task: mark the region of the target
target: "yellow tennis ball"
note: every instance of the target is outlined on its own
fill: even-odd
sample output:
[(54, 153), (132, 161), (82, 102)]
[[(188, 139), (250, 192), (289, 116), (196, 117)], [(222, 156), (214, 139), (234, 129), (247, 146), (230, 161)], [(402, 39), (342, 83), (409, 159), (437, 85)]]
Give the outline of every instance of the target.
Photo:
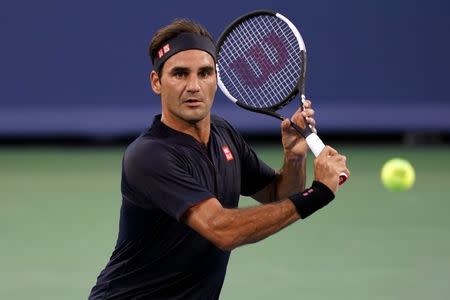
[(392, 191), (405, 191), (411, 188), (415, 181), (415, 172), (413, 167), (407, 160), (399, 158), (393, 158), (386, 162), (383, 166), (381, 172), (381, 180), (384, 186), (388, 189)]

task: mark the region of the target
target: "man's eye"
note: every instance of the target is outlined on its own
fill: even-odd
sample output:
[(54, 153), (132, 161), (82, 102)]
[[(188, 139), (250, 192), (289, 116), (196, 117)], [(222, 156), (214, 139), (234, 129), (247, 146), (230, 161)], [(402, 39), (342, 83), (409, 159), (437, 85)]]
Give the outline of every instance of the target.
[(199, 75), (204, 78), (210, 76), (212, 72), (209, 70), (203, 70), (205, 71), (201, 71)]
[(178, 78), (183, 78), (186, 74), (186, 72), (176, 72), (175, 71), (174, 76)]

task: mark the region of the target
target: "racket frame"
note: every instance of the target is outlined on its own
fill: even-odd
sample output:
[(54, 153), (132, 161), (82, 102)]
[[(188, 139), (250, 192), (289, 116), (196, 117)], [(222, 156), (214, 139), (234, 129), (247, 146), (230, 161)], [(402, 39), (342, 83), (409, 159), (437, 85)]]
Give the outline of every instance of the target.
[[(220, 53), (219, 49), (225, 41), (229, 33), (240, 24), (255, 16), (263, 15), (267, 15), (279, 18), (286, 23), (293, 33), (299, 45), (300, 51), (300, 59), (304, 64), (296, 84), (288, 95), (288, 96), (283, 99), (274, 105), (263, 108), (259, 108), (247, 105), (234, 97), (225, 86), (220, 78), (220, 68), (218, 64), (216, 66), (218, 78), (218, 85), (222, 92), (232, 101), (239, 106), (247, 110), (268, 115), (276, 118), (282, 121), (287, 118), (275, 111), (279, 110), (294, 100), (299, 93), (301, 94), (301, 106), (305, 98), (305, 89), (306, 67), (306, 48), (300, 33), (293, 23), (283, 15), (267, 10), (256, 10), (235, 19), (223, 32), (216, 43), (217, 51), (216, 55), (219, 59)], [(305, 138), (314, 132), (309, 127), (301, 128), (291, 121), (292, 126)]]
[[(290, 103), (299, 93), (301, 100), (300, 106), (303, 107), (303, 103), (306, 99), (305, 94), (306, 64), (307, 63), (306, 48), (302, 37), (298, 29), (291, 21), (281, 14), (268, 10), (256, 10), (237, 18), (229, 24), (220, 36), (216, 44), (216, 56), (218, 61), (220, 57), (220, 49), (231, 31), (245, 21), (255, 16), (266, 15), (277, 17), (287, 24), (296, 38), (300, 49), (300, 59), (303, 65), (298, 81), (289, 94), (283, 99), (274, 105), (263, 108), (260, 108), (247, 105), (234, 97), (228, 90), (220, 78), (220, 70), (219, 63), (216, 64), (216, 67), (218, 79), (218, 86), (228, 99), (229, 99), (239, 106), (247, 110), (271, 116), (276, 118), (282, 121), (286, 119), (284, 116), (276, 112), (278, 110)], [(313, 130), (310, 126), (302, 128), (290, 120), (291, 126), (304, 137), (310, 149), (316, 157), (318, 156), (325, 147), (325, 145), (318, 135)], [(344, 173), (339, 174), (339, 185), (343, 184), (347, 180), (348, 176)]]

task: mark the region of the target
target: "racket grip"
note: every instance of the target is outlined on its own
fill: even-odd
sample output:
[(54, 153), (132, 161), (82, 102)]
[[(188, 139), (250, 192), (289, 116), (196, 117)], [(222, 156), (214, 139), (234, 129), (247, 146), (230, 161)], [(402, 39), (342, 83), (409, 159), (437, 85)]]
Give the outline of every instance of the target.
[(325, 145), (318, 135), (314, 133), (310, 133), (305, 139), (310, 149), (316, 157), (318, 156), (325, 147)]
[[(312, 133), (305, 138), (305, 139), (310, 149), (316, 157), (318, 156), (325, 147), (325, 145), (318, 135), (316, 133)], [(348, 178), (347, 174), (343, 173), (339, 173), (339, 185), (341, 185), (346, 182)]]

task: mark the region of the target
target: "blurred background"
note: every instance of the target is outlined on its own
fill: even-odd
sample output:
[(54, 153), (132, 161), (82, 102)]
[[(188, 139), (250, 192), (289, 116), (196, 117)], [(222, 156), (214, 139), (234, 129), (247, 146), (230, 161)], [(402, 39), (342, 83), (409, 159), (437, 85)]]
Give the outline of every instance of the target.
[[(442, 0), (399, 0), (359, 1), (355, 0), (249, 1), (175, 1), (170, 2), (138, 1), (19, 1), (0, 1), (0, 235), (0, 299), (85, 299), (97, 276), (111, 255), (117, 234), (120, 203), (120, 179), (121, 157), (126, 146), (149, 125), (160, 110), (159, 98), (152, 93), (147, 80), (152, 66), (146, 52), (153, 32), (177, 18), (188, 17), (205, 25), (216, 39), (228, 24), (239, 16), (255, 9), (271, 9), (288, 17), (300, 30), (308, 50), (307, 97), (313, 100), (319, 132), (325, 141), (347, 155), (352, 176), (333, 204), (306, 221), (297, 223), (265, 241), (233, 251), (222, 295), (222, 299), (386, 299), (450, 299), (450, 199), (445, 189), (450, 183), (450, 99), (448, 92), (450, 77), (450, 2)], [(227, 119), (246, 136), (261, 157), (275, 168), (281, 167), (282, 157), (278, 120), (238, 109), (218, 91), (213, 111)], [(409, 192), (390, 193), (381, 186), (379, 175), (382, 164), (391, 157), (404, 157), (416, 167), (417, 182)], [(255, 205), (251, 199), (242, 198), (242, 206)], [(296, 106), (291, 103), (284, 114), (291, 114)]]

